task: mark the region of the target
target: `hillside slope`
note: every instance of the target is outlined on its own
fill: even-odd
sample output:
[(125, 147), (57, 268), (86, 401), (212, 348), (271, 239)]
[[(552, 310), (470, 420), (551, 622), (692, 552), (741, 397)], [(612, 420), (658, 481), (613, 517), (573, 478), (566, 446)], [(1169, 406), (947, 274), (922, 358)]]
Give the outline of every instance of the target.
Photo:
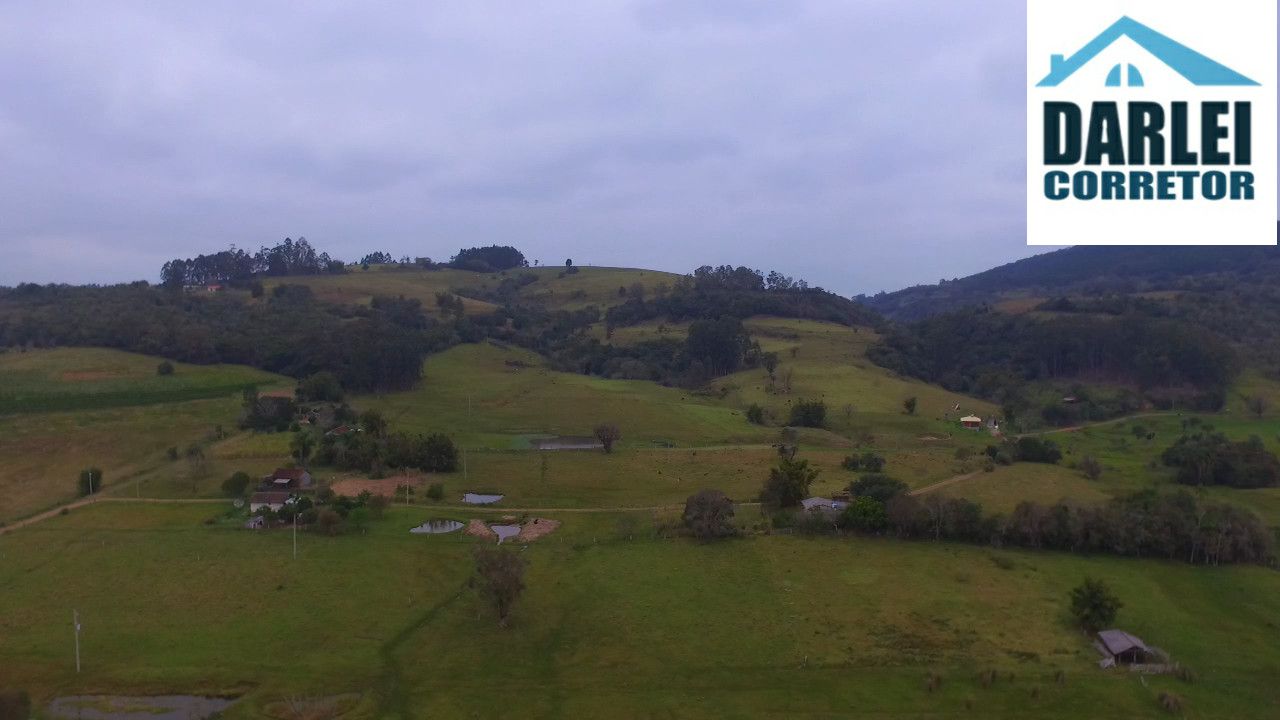
[(1084, 294), (1118, 293), (1123, 294), (1181, 289), (1190, 283), (1211, 278), (1240, 282), (1258, 282), (1275, 276), (1280, 270), (1280, 247), (1206, 247), (1082, 246), (1047, 253), (997, 267), (971, 276), (934, 285), (923, 285), (858, 299), (894, 320), (914, 320), (972, 305), (995, 304), (1003, 300), (1029, 297), (1036, 298)]

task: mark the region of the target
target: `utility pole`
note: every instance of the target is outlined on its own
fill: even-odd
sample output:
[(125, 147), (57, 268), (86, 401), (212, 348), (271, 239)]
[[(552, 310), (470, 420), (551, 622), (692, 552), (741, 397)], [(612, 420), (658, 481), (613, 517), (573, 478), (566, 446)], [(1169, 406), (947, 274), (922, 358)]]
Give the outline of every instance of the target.
[(297, 559), (297, 511), (295, 506), (293, 516), (293, 529), (292, 533), (293, 547), (293, 559)]
[(468, 471), (467, 468), (467, 451), (465, 447), (463, 449), (464, 479), (464, 483), (469, 483)]
[(80, 637), (81, 626), (78, 619), (78, 611), (73, 610), (73, 622), (75, 638), (75, 651), (76, 671), (78, 675), (81, 669), (79, 635)]

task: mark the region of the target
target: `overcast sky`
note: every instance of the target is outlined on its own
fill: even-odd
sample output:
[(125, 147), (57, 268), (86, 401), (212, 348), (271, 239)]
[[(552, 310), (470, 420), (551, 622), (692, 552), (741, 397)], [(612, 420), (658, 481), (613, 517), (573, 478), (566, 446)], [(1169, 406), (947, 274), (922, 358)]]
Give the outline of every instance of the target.
[(782, 271), (843, 294), (871, 292), (968, 274), (1037, 252), (1025, 246), (1024, 159), (1025, 10), (1023, 0), (951, 3), (922, 0), (633, 0), (286, 3), (40, 2), (0, 4), (0, 285), (26, 281), (106, 282), (155, 277), (163, 260), (236, 246), (252, 249), (298, 235), (348, 261), (374, 249), (443, 260), (463, 246), (511, 243), (544, 263), (638, 266), (685, 272), (699, 265), (729, 263)]

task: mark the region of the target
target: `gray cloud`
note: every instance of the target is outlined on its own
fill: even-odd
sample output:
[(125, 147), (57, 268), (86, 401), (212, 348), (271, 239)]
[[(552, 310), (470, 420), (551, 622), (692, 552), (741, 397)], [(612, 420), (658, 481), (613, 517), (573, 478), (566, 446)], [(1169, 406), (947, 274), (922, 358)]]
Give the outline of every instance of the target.
[(236, 245), (254, 247), (301, 234), (338, 257), (354, 258), (371, 249), (444, 258), (466, 244), (510, 243), (545, 262), (644, 266), (685, 272), (702, 263), (732, 263), (784, 271), (841, 293), (871, 292), (968, 274), (1026, 254), (1023, 184), (1024, 9), (1018, 0), (960, 4), (899, 0), (657, 0), (539, 3), (461, 0), (438, 3), (391, 2), (347, 8), (337, 3), (10, 3), (0, 9), (0, 244), (6, 249), (0, 284), (33, 281), (107, 282), (155, 276), (163, 259)]

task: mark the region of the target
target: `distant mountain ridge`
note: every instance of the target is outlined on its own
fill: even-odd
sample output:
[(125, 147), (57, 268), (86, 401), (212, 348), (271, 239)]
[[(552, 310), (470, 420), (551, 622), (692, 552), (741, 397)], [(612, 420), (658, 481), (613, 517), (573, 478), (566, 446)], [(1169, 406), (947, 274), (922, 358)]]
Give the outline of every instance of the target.
[(893, 320), (912, 321), (974, 305), (991, 304), (1010, 297), (1051, 297), (1082, 294), (1127, 293), (1181, 289), (1191, 280), (1202, 282), (1215, 276), (1252, 283), (1280, 276), (1280, 246), (1229, 247), (1225, 246), (1079, 246), (1027, 258), (963, 278), (934, 285), (921, 285), (889, 293), (857, 297), (859, 301)]

